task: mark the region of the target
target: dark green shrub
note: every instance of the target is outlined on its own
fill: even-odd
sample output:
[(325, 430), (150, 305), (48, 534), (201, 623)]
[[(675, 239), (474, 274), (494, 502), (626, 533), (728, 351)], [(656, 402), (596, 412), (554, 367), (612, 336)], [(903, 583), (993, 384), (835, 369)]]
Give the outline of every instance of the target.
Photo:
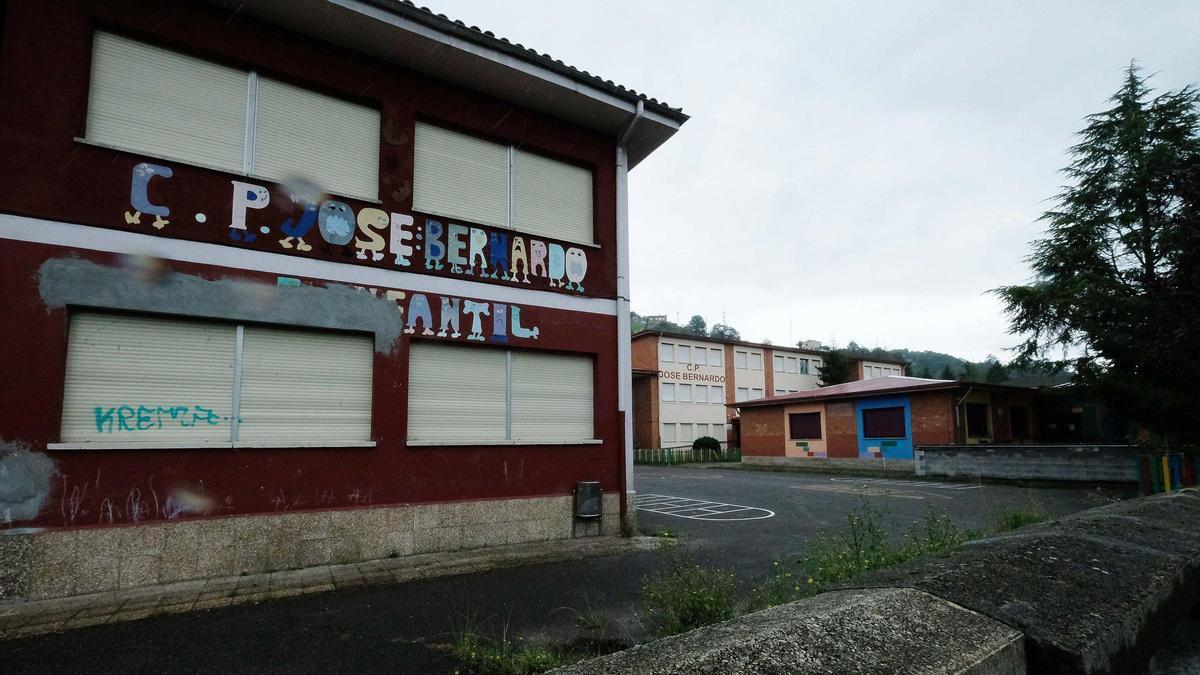
[(707, 436), (703, 436), (694, 440), (692, 447), (693, 449), (708, 450), (715, 452), (719, 452), (721, 448), (720, 442), (715, 438)]

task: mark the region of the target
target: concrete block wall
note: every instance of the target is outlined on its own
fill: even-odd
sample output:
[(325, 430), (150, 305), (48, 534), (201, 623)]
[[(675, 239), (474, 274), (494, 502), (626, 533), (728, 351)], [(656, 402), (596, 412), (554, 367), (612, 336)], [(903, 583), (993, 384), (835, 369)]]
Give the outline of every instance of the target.
[(919, 446), (915, 452), (916, 474), (923, 476), (941, 476), (963, 478), (990, 478), (1020, 480), (1049, 480), (1095, 482), (1138, 482), (1138, 458), (1142, 451), (1134, 446), (1117, 445), (951, 445), (947, 446)]
[(605, 534), (620, 534), (619, 494), (604, 494), (602, 526), (574, 522), (572, 496), (409, 505), (227, 517), (123, 526), (52, 530), (0, 535), (0, 601), (47, 599), (203, 578), (267, 572), (410, 555)]

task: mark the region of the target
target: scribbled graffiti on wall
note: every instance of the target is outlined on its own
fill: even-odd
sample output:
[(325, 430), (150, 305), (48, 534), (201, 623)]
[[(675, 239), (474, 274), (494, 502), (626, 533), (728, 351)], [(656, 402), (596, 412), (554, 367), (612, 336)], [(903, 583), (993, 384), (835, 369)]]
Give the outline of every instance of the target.
[(230, 420), (230, 416), (222, 416), (212, 409), (197, 405), (136, 405), (120, 404), (108, 406), (95, 406), (94, 411), (96, 429), (98, 433), (140, 432), (174, 427), (185, 428), (217, 426)]
[[(580, 293), (585, 291), (584, 281), (588, 268), (587, 254), (582, 248), (445, 220), (386, 211), (375, 207), (365, 207), (357, 211), (344, 201), (289, 195), (286, 202), (293, 211), (281, 222), (271, 222), (266, 214), (254, 214), (272, 203), (271, 192), (266, 186), (232, 179), (228, 231), (231, 241), (246, 244), (254, 242), (261, 236), (271, 236), (281, 249), (305, 253), (313, 250), (314, 230), (328, 246), (343, 248), (357, 259), (409, 269), (423, 264), (426, 271), (448, 270), (450, 274), (521, 284), (533, 284)], [(133, 166), (130, 191), (130, 209), (123, 213), (127, 225), (141, 225), (143, 215), (155, 216), (151, 226), (162, 231), (169, 223), (170, 206), (150, 200), (150, 189), (157, 177), (160, 186), (174, 176), (171, 167), (143, 162)], [(203, 224), (207, 219), (204, 213), (196, 213), (195, 222)]]

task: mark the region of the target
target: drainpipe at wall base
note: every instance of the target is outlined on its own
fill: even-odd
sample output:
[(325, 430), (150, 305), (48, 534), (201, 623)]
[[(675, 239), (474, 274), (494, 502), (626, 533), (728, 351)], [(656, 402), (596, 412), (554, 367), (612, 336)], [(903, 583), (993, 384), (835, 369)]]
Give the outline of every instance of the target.
[(633, 479), (632, 388), (629, 262), (628, 163), (627, 144), (635, 127), (644, 114), (644, 102), (639, 100), (634, 114), (628, 125), (618, 139), (616, 150), (616, 188), (617, 330), (618, 409), (622, 425), (623, 475), (621, 501), (621, 519), (624, 530), (633, 530), (632, 509), (636, 509), (636, 491)]

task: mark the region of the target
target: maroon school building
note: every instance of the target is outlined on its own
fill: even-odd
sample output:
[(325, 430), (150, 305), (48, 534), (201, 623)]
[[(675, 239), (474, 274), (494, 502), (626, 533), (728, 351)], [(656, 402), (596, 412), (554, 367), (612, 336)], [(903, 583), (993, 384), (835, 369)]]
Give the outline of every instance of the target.
[(576, 536), (572, 494), (578, 481), (598, 481), (603, 491), (603, 531), (614, 534), (633, 511), (626, 172), (672, 136), (687, 119), (681, 111), (503, 39), (402, 2), (245, 1), (234, 10), (204, 2), (50, 0), (0, 5), (0, 185), (0, 287), (6, 313), (0, 327), (0, 528), (0, 599), (43, 598), (188, 579)]

